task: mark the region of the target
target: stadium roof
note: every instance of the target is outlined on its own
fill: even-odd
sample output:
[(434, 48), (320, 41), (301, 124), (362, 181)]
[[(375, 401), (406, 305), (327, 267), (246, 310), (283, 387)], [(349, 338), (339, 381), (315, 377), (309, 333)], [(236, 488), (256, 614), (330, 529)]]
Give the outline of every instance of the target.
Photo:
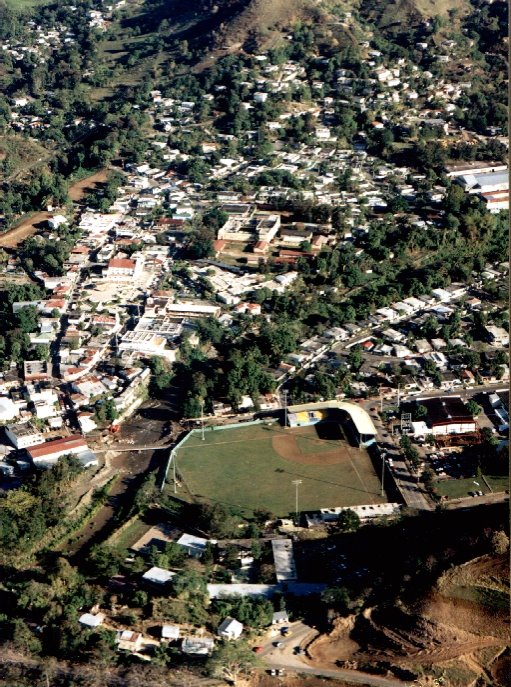
[(293, 406), (289, 406), (288, 411), (291, 413), (298, 413), (304, 411), (310, 411), (316, 409), (336, 409), (345, 411), (349, 414), (357, 430), (360, 435), (376, 435), (377, 431), (369, 415), (365, 409), (355, 404), (341, 401), (326, 401), (324, 402), (319, 402)]

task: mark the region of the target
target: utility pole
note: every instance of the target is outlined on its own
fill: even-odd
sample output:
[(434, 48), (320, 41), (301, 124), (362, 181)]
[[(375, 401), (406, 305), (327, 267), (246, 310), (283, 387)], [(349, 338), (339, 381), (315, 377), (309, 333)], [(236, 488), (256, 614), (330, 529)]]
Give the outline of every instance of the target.
[(385, 453), (381, 453), (382, 464), (382, 468), (381, 487), (381, 496), (384, 497), (384, 485), (385, 465)]
[(175, 451), (173, 451), (175, 450), (171, 451), (171, 456), (173, 468), (173, 478), (174, 494), (178, 493), (177, 492), (177, 488), (176, 469), (176, 461), (177, 455)]
[(201, 429), (202, 441), (206, 440), (205, 439), (204, 417), (204, 400), (201, 400)]
[(383, 398), (382, 389), (380, 385), (379, 389), (380, 401), (380, 415), (384, 414), (383, 413)]
[(397, 401), (398, 411), (400, 407), (400, 386), (398, 383), (397, 392)]
[(284, 404), (284, 427), (287, 427), (287, 421), (288, 413), (287, 404), (288, 390), (283, 390)]
[(299, 512), (298, 501), (299, 485), (302, 484), (302, 480), (293, 480), (292, 482), (295, 486), (295, 520), (297, 524), (298, 522)]

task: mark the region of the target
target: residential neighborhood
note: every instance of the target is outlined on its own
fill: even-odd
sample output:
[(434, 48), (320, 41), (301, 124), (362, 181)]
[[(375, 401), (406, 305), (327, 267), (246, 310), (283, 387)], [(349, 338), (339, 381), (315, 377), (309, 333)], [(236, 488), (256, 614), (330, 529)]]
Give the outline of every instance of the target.
[(285, 3), (250, 0), (187, 3), (141, 0), (9, 3), (0, 7), (0, 444), (0, 687), (121, 687), (315, 686), (320, 685), (504, 687), (508, 664), (509, 482), (509, 145), (507, 133), (507, 5), (500, 0), (441, 3), (322, 0)]

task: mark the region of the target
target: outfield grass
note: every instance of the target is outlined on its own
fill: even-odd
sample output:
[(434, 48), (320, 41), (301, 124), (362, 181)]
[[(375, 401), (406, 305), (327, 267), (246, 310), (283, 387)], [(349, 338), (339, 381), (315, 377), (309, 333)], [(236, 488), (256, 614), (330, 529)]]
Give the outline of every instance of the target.
[(181, 497), (186, 489), (194, 499), (238, 507), (248, 515), (254, 510), (260, 508), (266, 509), (278, 516), (286, 516), (295, 510), (295, 487), (291, 481), (301, 479), (302, 483), (299, 487), (299, 507), (300, 511), (339, 506), (351, 506), (386, 502), (386, 497), (381, 498), (381, 484), (367, 451), (350, 448), (350, 456), (341, 462), (331, 465), (305, 464), (282, 458), (272, 447), (272, 438), (279, 435), (293, 433), (304, 447), (309, 439), (309, 444), (302, 454), (307, 457), (312, 457), (312, 446), (316, 447), (315, 453), (320, 457), (323, 450), (334, 451), (342, 446), (346, 454), (345, 442), (326, 440), (319, 446), (315, 427), (284, 429), (276, 423), (272, 426), (262, 425), (222, 430), (206, 430), (204, 442), (199, 432), (191, 436), (177, 452), (177, 471), (183, 482)]

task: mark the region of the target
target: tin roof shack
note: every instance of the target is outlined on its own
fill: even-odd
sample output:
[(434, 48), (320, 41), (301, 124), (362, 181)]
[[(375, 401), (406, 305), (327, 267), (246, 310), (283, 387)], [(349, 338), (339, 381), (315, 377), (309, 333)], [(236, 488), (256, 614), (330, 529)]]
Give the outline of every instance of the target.
[(189, 655), (204, 656), (210, 655), (214, 648), (215, 643), (214, 639), (206, 637), (187, 637), (183, 639), (181, 647), (182, 652)]
[(437, 444), (446, 446), (479, 443), (480, 439), (479, 427), (476, 420), (470, 412), (465, 404), (459, 396), (446, 396), (442, 397), (423, 399), (417, 398), (416, 403), (425, 407), (427, 411), (426, 422), (431, 433), (435, 437)]

